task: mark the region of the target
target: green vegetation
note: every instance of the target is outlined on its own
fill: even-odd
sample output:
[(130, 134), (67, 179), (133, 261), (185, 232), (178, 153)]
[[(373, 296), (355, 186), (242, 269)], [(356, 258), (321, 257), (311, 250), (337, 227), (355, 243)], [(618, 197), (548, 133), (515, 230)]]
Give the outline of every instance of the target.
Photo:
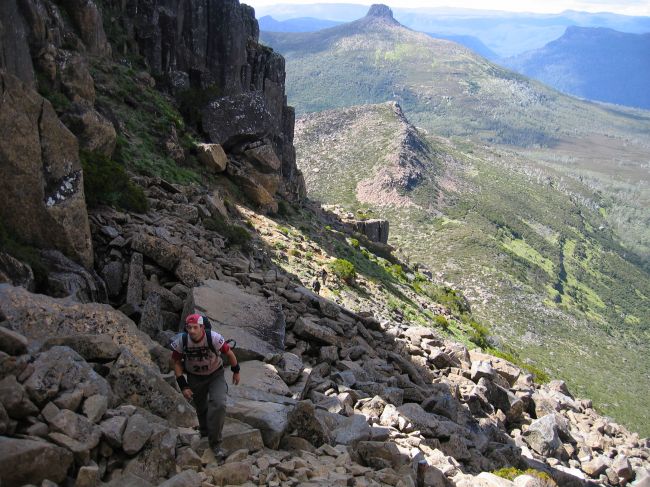
[[(113, 158), (127, 170), (146, 175), (162, 177), (171, 182), (186, 184), (201, 181), (199, 162), (190, 154), (194, 144), (194, 137), (187, 130), (182, 116), (174, 106), (170, 98), (143, 82), (138, 81), (136, 70), (122, 65), (100, 62), (92, 66), (92, 73), (95, 83), (98, 102), (109, 108), (120, 121), (124, 131), (118, 134), (117, 145)], [(182, 151), (184, 155), (183, 159), (177, 161), (172, 158), (170, 150), (166, 148), (170, 143), (175, 152)]]
[(148, 208), (148, 202), (142, 189), (131, 181), (123, 166), (117, 162), (110, 159), (103, 155), (86, 151), (80, 151), (80, 157), (84, 175), (84, 189), (87, 205), (92, 208), (102, 204), (138, 213), (145, 213)]
[(348, 283), (352, 282), (356, 276), (356, 272), (354, 264), (347, 260), (338, 258), (331, 264), (330, 268), (333, 274), (344, 281)]
[[(559, 147), (567, 159), (551, 159), (551, 148), (525, 152), (473, 143), (472, 139), (428, 137), (429, 159), (422, 158), (426, 179), (406, 193), (413, 206), (373, 205), (357, 200), (355, 190), (362, 174), (372, 173), (401, 152), (392, 150), (391, 143), (399, 138), (400, 125), (385, 118), (397, 118), (387, 104), (328, 112), (304, 119), (296, 139), (298, 162), (306, 177), (309, 194), (324, 203), (341, 205), (345, 212), (372, 211), (374, 217), (390, 220), (390, 244), (434, 272), (436, 284), (415, 273), (414, 291), (447, 307), (453, 316), (448, 329), (458, 341), (507, 354), (516, 349), (518, 355), (507, 358), (543, 382), (549, 377), (565, 379), (575, 396), (592, 398), (597, 409), (645, 435), (649, 433), (650, 416), (640, 397), (650, 393), (647, 377), (650, 365), (637, 359), (650, 353), (650, 278), (643, 255), (635, 254), (614, 225), (613, 197), (619, 206), (637, 210), (615, 216), (627, 228), (636, 228), (636, 249), (650, 241), (650, 226), (642, 213), (650, 202), (650, 189), (641, 175), (645, 152), (629, 138), (626, 146), (615, 134), (620, 126), (612, 128), (611, 137), (594, 139), (596, 149), (609, 154), (610, 160), (584, 145), (572, 146), (565, 142)], [(362, 263), (379, 263), (387, 275), (376, 277), (394, 285), (400, 282), (378, 258), (375, 250), (362, 243), (360, 255), (345, 256), (361, 270)], [(606, 180), (615, 181), (609, 185), (624, 188), (616, 180), (622, 177), (635, 183), (635, 192), (608, 193)], [(320, 143), (336, 131), (336, 145)], [(597, 162), (589, 178), (585, 176), (590, 159)], [(615, 157), (623, 157), (626, 164), (610, 167)], [(313, 170), (327, 163), (327, 176)]]
[(545, 485), (551, 486), (556, 485), (549, 475), (544, 472), (539, 471), (534, 469), (521, 470), (514, 467), (505, 467), (498, 470), (491, 472), (495, 475), (508, 480), (513, 481), (517, 477), (521, 475), (528, 475), (536, 477), (547, 482)]
[(218, 233), (227, 239), (230, 245), (238, 246), (245, 251), (250, 251), (250, 246), (251, 234), (246, 229), (239, 225), (228, 223), (224, 218), (217, 214), (203, 220), (203, 224), (206, 229), (217, 232)]
[(191, 88), (178, 93), (176, 97), (178, 100), (180, 113), (183, 115), (185, 121), (191, 126), (195, 128), (200, 128), (202, 120), (201, 115), (201, 109), (207, 105), (211, 101), (221, 96), (219, 86), (213, 85), (204, 89)]

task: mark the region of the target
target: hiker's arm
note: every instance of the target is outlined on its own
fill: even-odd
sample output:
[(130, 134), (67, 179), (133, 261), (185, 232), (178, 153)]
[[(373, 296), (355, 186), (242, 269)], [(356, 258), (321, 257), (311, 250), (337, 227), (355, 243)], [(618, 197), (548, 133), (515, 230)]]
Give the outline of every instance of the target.
[(238, 385), (240, 380), (240, 375), (238, 362), (236, 357), (231, 348), (225, 354), (228, 359), (230, 365), (233, 370), (233, 384)]
[(177, 382), (182, 393), (186, 400), (190, 400), (193, 394), (183, 374), (184, 371), (182, 361), (177, 359), (172, 358), (174, 367), (174, 371)]

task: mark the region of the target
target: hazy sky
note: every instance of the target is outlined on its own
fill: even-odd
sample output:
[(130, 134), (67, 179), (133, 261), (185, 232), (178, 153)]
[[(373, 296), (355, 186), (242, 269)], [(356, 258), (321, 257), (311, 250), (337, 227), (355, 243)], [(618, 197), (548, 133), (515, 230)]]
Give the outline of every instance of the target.
[(369, 5), (373, 3), (384, 3), (393, 8), (434, 7), (445, 7), (468, 8), (486, 10), (501, 10), (519, 12), (557, 13), (567, 10), (574, 10), (590, 12), (611, 12), (628, 15), (637, 15), (650, 16), (650, 0), (519, 0), (515, 1), (509, 0), (403, 0), (396, 1), (366, 0), (285, 0), (281, 1), (275, 0), (240, 0), (240, 3), (245, 3), (255, 8), (276, 4), (341, 3), (352, 3)]

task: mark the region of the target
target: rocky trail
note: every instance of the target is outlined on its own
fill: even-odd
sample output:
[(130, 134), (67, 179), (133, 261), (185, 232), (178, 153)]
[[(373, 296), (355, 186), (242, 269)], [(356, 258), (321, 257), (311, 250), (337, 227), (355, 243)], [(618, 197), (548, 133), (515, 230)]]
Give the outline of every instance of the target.
[[(434, 329), (374, 317), (373, 312), (354, 312), (305, 288), (297, 278), (274, 265), (262, 238), (254, 236), (248, 253), (239, 250), (206, 222), (215, 217), (236, 226), (244, 214), (222, 200), (218, 192), (208, 192), (196, 186), (176, 186), (159, 179), (139, 178), (152, 208), (143, 215), (103, 208), (90, 214), (96, 265), (107, 289), (89, 274), (85, 280), (71, 269), (60, 271), (56, 281), (77, 298), (55, 298), (33, 294), (24, 288), (0, 283), (0, 476), (3, 485), (147, 486), (276, 485), (512, 486), (648, 485), (649, 441), (596, 414), (588, 400), (574, 399), (561, 380), (540, 386), (513, 364), (441, 337)], [(194, 411), (177, 390), (165, 345), (178, 330), (183, 316), (194, 312), (205, 313), (224, 336), (237, 340), (236, 354), (242, 363), (242, 385), (230, 387), (224, 445), (230, 456), (219, 466), (197, 431)], [(492, 473), (506, 467), (517, 467), (514, 482)], [(93, 295), (106, 295), (113, 306), (90, 302)]]

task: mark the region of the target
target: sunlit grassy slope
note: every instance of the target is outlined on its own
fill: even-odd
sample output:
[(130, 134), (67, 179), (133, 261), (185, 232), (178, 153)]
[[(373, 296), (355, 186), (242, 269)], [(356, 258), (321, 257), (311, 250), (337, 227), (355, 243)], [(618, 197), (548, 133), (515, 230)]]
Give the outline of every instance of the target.
[[(546, 367), (553, 375), (566, 379), (576, 394), (592, 398), (601, 410), (644, 434), (649, 434), (650, 363), (644, 359), (650, 351), (650, 277), (620, 242), (615, 230), (606, 222), (608, 197), (581, 175), (578, 157), (567, 162), (540, 149), (526, 155), (507, 148), (496, 148), (456, 137), (449, 139), (420, 133), (421, 142), (427, 145), (424, 175), (415, 186), (401, 192), (412, 204), (370, 204), (359, 199), (356, 189), (363, 180), (373, 177), (381, 165), (399, 159), (400, 140), (404, 125), (390, 103), (313, 114), (298, 121), (296, 136), (298, 162), (304, 172), (310, 196), (325, 203), (340, 204), (351, 210), (371, 208), (392, 223), (390, 241), (413, 259), (429, 265), (438, 280), (463, 289), (480, 321), (489, 323), (501, 348), (511, 347)], [(604, 181), (603, 171), (596, 176)]]

